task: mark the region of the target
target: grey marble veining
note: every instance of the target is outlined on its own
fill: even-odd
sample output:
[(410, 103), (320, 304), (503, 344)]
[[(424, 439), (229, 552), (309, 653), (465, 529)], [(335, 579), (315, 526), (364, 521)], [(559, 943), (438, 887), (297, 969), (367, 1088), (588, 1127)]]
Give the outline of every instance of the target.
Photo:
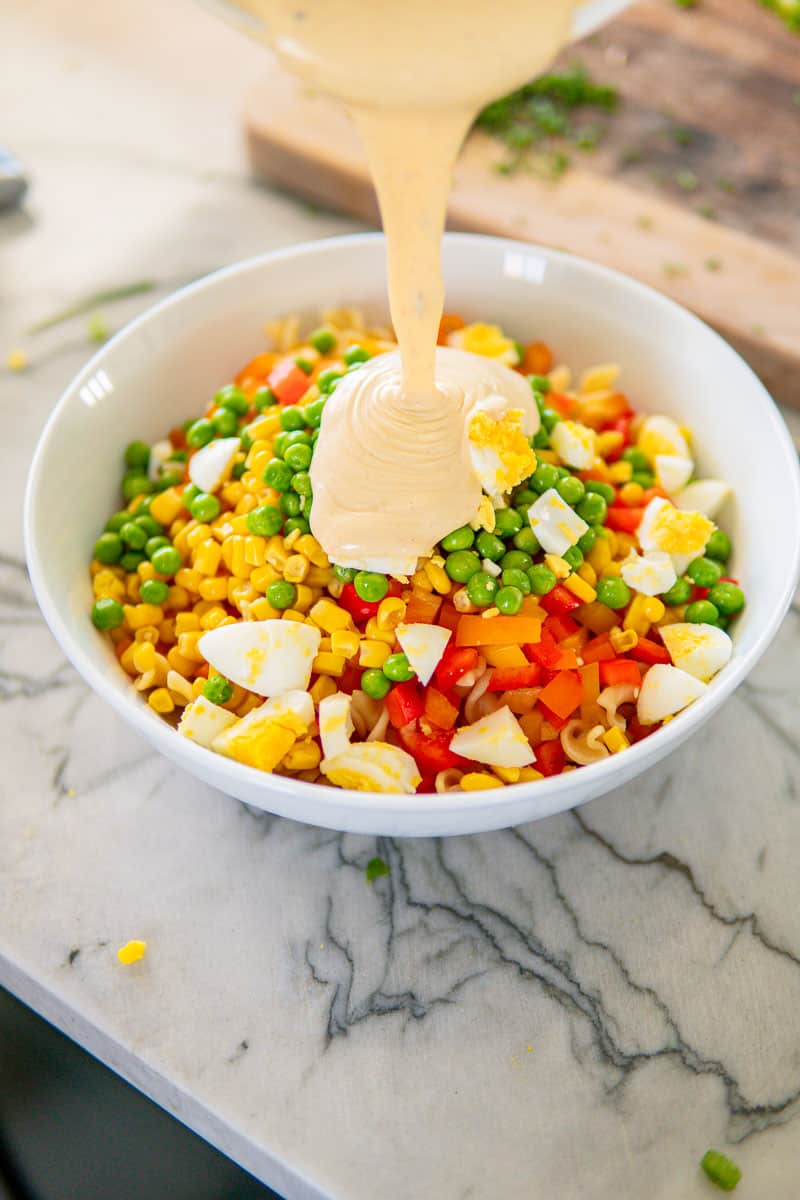
[[(213, 83), (219, 123), (174, 151), (175, 106), (210, 103), (195, 76), (174, 87), (178, 58), (167, 41), (142, 64), (148, 26), (133, 22), (122, 50), (91, 13), (66, 49), (43, 25), (59, 29), (69, 6), (52, 2), (7, 22), (11, 47), (42, 46), (40, 91), (8, 130), (35, 177), (29, 217), (0, 218), (0, 351), (24, 344), (32, 358), (28, 373), (0, 373), (0, 512), (0, 723), (3, 757), (0, 811), (0, 980), (169, 1109), (290, 1198), (504, 1200), (701, 1200), (715, 1194), (697, 1168), (709, 1145), (729, 1152), (745, 1171), (737, 1196), (788, 1200), (796, 1198), (800, 1089), (800, 768), (797, 732), (800, 611), (794, 608), (766, 659), (721, 713), (680, 753), (625, 790), (545, 822), (483, 836), (408, 842), (334, 834), (258, 814), (177, 772), (152, 752), (86, 689), (54, 644), (33, 603), (22, 559), (20, 519), (23, 483), (34, 442), (56, 395), (90, 352), (81, 320), (28, 340), (23, 329), (57, 305), (107, 283), (153, 277), (157, 296), (210, 267), (274, 245), (350, 227), (253, 187), (230, 143), (235, 98)], [(240, 44), (188, 8), (182, 19), (201, 21), (197, 52), (218, 40), (230, 77)], [(87, 125), (88, 98), (115, 73), (108, 103), (122, 131), (112, 143), (103, 113)], [(116, 964), (115, 947), (133, 936), (148, 940), (146, 960), (127, 970)], [(369, 887), (363, 868), (377, 852), (392, 871)], [(115, 325), (151, 302), (142, 296), (106, 313)], [(0, 81), (0, 104), (21, 82), (19, 65)], [(66, 99), (48, 134), (44, 121), (59, 85)], [(136, 109), (136, 78), (155, 91), (155, 101)], [(63, 236), (67, 211), (76, 225), (67, 245)]]

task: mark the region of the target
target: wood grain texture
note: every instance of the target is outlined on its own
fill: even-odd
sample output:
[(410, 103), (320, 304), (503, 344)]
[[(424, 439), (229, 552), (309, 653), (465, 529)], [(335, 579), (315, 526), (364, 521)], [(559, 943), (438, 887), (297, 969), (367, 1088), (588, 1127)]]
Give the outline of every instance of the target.
[[(628, 273), (681, 301), (721, 331), (747, 358), (779, 400), (800, 406), (800, 40), (751, 0), (705, 0), (697, 10), (680, 10), (669, 0), (641, 0), (608, 27), (564, 53), (561, 63), (581, 61), (597, 79), (617, 85), (623, 101), (594, 153), (571, 149), (571, 167), (557, 183), (525, 170), (503, 177), (494, 168), (506, 156), (504, 148), (481, 132), (471, 134), (456, 167), (448, 218), (451, 226), (555, 245)], [(326, 99), (304, 91), (276, 68), (248, 100), (247, 141), (256, 172), (309, 200), (378, 222), (377, 208), (361, 147), (347, 116)]]

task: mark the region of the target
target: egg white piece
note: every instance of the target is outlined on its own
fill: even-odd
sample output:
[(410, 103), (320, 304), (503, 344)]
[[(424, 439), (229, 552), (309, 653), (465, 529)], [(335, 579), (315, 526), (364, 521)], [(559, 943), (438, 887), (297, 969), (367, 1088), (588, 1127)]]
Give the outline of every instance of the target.
[(399, 624), (396, 630), (397, 639), (411, 666), (424, 686), (428, 683), (441, 659), (453, 631), (437, 625), (425, 623)]
[(545, 552), (555, 554), (560, 556), (578, 541), (581, 536), (588, 530), (589, 526), (562, 498), (554, 487), (544, 492), (528, 509), (528, 516), (532, 529)]
[(344, 752), (348, 749), (354, 728), (351, 713), (351, 697), (345, 693), (338, 692), (322, 699), (319, 704), (318, 713), (318, 721), (323, 753), (326, 759), (331, 759)]
[(714, 625), (688, 622), (664, 626), (660, 630), (663, 641), (675, 666), (706, 683), (729, 662), (733, 651), (732, 639), (725, 631)]
[(214, 493), (230, 475), (234, 460), (240, 448), (241, 442), (237, 436), (212, 441), (192, 455), (189, 461), (188, 471), (190, 480), (203, 492)]
[(276, 696), (295, 690), (306, 691), (310, 680), (313, 660), (319, 648), (321, 633), (316, 626), (277, 619), (241, 622), (221, 626), (205, 633), (198, 641), (199, 652), (219, 672), (243, 687), (259, 695)]
[(670, 417), (663, 415), (654, 415), (645, 419), (640, 428), (637, 441), (639, 447), (653, 464), (658, 454), (672, 455), (684, 459), (690, 459), (691, 455), (685, 438), (676, 422)]
[(629, 587), (644, 595), (657, 596), (669, 590), (676, 581), (677, 576), (674, 564), (669, 554), (661, 551), (651, 551), (641, 557), (633, 551), (623, 563), (621, 569), (622, 578)]
[(237, 720), (236, 715), (211, 702), (201, 695), (193, 700), (184, 708), (178, 728), (178, 733), (206, 748), (210, 748), (214, 739)]
[(150, 449), (150, 455), (148, 463), (148, 477), (153, 482), (157, 481), (160, 477), (165, 464), (171, 459), (174, 451), (171, 441), (168, 439), (163, 439), (153, 444)]
[(517, 719), (506, 705), (469, 726), (459, 729), (451, 740), (450, 748), (454, 753), (474, 761), (505, 768), (526, 766), (534, 761), (535, 755), (527, 738)]
[(560, 420), (550, 434), (550, 445), (564, 464), (576, 469), (585, 470), (591, 467), (596, 457), (596, 435), (594, 431), (581, 423), (569, 420)]
[(692, 460), (674, 455), (657, 454), (654, 459), (656, 482), (667, 492), (672, 495), (678, 492), (688, 484), (694, 469), (694, 464)]
[(694, 701), (705, 691), (706, 684), (680, 668), (664, 664), (655, 664), (649, 668), (643, 679), (637, 702), (637, 715), (643, 725), (655, 724), (677, 713)]
[(696, 481), (683, 488), (674, 498), (675, 505), (680, 509), (686, 511), (697, 511), (710, 519), (715, 517), (733, 490), (727, 483), (717, 480), (707, 479)]
[(322, 760), (320, 769), (329, 781), (335, 785), (360, 791), (375, 791), (385, 793), (414, 793), (421, 779), (415, 760), (405, 751), (386, 742), (355, 742), (337, 755)]
[(256, 710), (265, 718), (272, 720), (300, 735), (305, 734), (315, 719), (314, 701), (308, 691), (296, 689), (287, 691), (268, 700)]

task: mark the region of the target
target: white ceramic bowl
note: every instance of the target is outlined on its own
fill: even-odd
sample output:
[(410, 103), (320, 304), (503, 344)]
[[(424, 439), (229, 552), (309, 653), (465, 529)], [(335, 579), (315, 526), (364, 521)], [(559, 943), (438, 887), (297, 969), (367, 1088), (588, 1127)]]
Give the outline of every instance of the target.
[[(306, 244), (227, 268), (186, 288), (144, 314), (104, 346), (62, 396), (43, 433), (29, 475), (25, 520), (28, 563), (37, 598), (54, 636), (86, 681), (159, 750), (181, 767), (246, 803), (292, 818), (337, 829), (395, 835), (460, 834), (503, 827), (565, 810), (622, 784), (670, 753), (715, 712), (756, 663), (773, 637), (793, 595), (800, 558), (800, 490), (795, 450), (772, 400), (743, 360), (702, 322), (662, 296), (616, 273), (564, 254), (510, 241), (467, 235), (447, 235), (442, 251), (448, 309), (497, 322), (521, 339), (542, 338), (575, 368), (613, 359), (623, 364), (622, 384), (639, 408), (672, 414), (692, 428), (702, 473), (730, 481), (737, 493), (720, 520), (736, 540), (733, 570), (747, 589), (748, 605), (735, 627), (735, 656), (699, 701), (664, 728), (622, 754), (558, 777), (481, 793), (402, 796), (347, 791), (270, 776), (216, 755), (177, 735), (135, 694), (104, 639), (91, 626), (88, 561), (106, 516), (117, 508), (121, 450), (134, 437), (154, 441), (173, 425), (202, 410), (212, 393), (263, 347), (265, 319), (297, 310), (312, 320), (323, 307), (351, 303), (385, 319), (384, 241), (376, 234)], [(75, 490), (75, 462), (87, 464), (79, 491)], [(70, 522), (63, 521), (63, 496), (70, 494)]]

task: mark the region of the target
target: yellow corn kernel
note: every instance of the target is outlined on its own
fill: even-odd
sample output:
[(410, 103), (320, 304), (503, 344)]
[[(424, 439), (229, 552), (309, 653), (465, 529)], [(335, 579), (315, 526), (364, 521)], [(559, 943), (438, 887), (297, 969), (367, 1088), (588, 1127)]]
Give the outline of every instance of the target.
[(178, 611), (188, 608), (190, 604), (190, 596), (188, 591), (179, 585), (175, 584), (169, 587), (168, 594), (164, 607), (173, 611)]
[(189, 550), (193, 550), (206, 540), (212, 537), (211, 525), (204, 523), (198, 523), (186, 536), (186, 545)]
[[(203, 632), (201, 617), (201, 630), (183, 633), (178, 636), (177, 645), (177, 649), (184, 660), (188, 660), (192, 663), (198, 663), (204, 661), (202, 655), (197, 648), (197, 644)], [(184, 675), (188, 672), (180, 670), (180, 667), (175, 665), (168, 654), (167, 658), (170, 665)]]
[(93, 580), (93, 591), (95, 598), (111, 598), (121, 602), (126, 598), (126, 585), (118, 579), (109, 571), (102, 570), (96, 574)]
[(158, 640), (158, 626), (143, 626), (134, 633), (134, 642), (149, 642), (155, 645)]
[(190, 522), (189, 517), (177, 517), (171, 524), (168, 531), (170, 539), (174, 542), (183, 532)]
[(161, 623), (158, 629), (159, 637), (159, 641), (168, 645), (173, 645), (176, 641), (176, 636), (175, 632), (174, 619), (170, 618), (166, 618)]
[(384, 641), (367, 638), (361, 641), (359, 649), (359, 666), (367, 668), (380, 668), (391, 653), (391, 645)]
[(124, 606), (125, 618), (129, 628), (134, 631), (145, 626), (156, 626), (160, 624), (164, 616), (161, 606), (150, 604), (138, 604), (134, 606)]
[(641, 484), (634, 482), (629, 482), (619, 489), (619, 498), (622, 503), (632, 506), (640, 505), (644, 492), (644, 490)]
[(664, 604), (656, 597), (650, 597), (639, 594), (634, 596), (623, 624), (623, 628), (627, 630), (633, 630), (640, 636), (645, 636), (653, 623), (661, 619), (664, 615), (666, 610)]
[(227, 580), (227, 597), (229, 602), (236, 607), (240, 607), (242, 603), (250, 603), (258, 598), (258, 593), (249, 582), (236, 579), (234, 576)]
[(376, 622), (379, 629), (383, 631), (392, 631), (404, 620), (407, 607), (406, 602), (397, 597), (386, 597), (380, 603), (376, 616)]
[(302, 613), (308, 613), (312, 606), (319, 596), (319, 592), (304, 584), (296, 584), (296, 591), (295, 608)]
[(633, 469), (631, 463), (620, 461), (609, 465), (609, 482), (617, 484), (626, 484), (630, 481)]
[(245, 491), (255, 494), (259, 494), (263, 485), (260, 476), (250, 471), (245, 471), (240, 480), (241, 485)]
[(586, 369), (581, 375), (579, 386), (581, 392), (591, 392), (596, 390), (613, 388), (620, 373), (620, 368), (618, 363), (611, 363), (599, 364)]
[(614, 430), (607, 430), (597, 434), (596, 446), (598, 454), (605, 459), (611, 454), (617, 452), (621, 448), (624, 441), (624, 436), (621, 432)]
[(600, 574), (601, 578), (614, 577), (619, 577), (621, 574), (622, 561), (610, 561), (603, 569)]
[(597, 594), (595, 588), (591, 586), (588, 582), (576, 573), (564, 580), (564, 586), (578, 598), (583, 603), (591, 603), (596, 600)]
[(191, 568), (182, 567), (175, 575), (175, 583), (189, 592), (196, 594), (199, 592), (199, 587), (202, 577), (199, 572)]
[(336, 630), (343, 629), (352, 629), (353, 625), (350, 615), (331, 600), (323, 597), (315, 603), (309, 612), (309, 616), (312, 621), (327, 633), (332, 633)]
[(135, 642), (125, 650), (120, 657), (120, 664), (127, 674), (134, 676), (138, 674), (133, 663), (133, 655)]
[(248, 435), (254, 443), (274, 438), (275, 434), (281, 430), (280, 417), (280, 409), (276, 407), (257, 418), (248, 426)]
[(271, 446), (262, 444), (254, 443), (247, 457), (246, 461), (247, 469), (251, 472), (260, 477), (268, 464), (272, 457), (272, 450)]
[(608, 729), (602, 736), (602, 739), (612, 754), (616, 754), (629, 747), (631, 743), (621, 729), (616, 727)]
[(147, 945), (146, 941), (138, 940), (131, 940), (117, 950), (117, 957), (119, 962), (123, 965), (130, 965), (142, 959), (146, 953)]
[(136, 570), (140, 583), (150, 580), (158, 578), (158, 574), (152, 563), (148, 561), (143, 561), (138, 564)]
[(433, 586), (424, 569), (420, 569), (413, 574), (411, 578), (411, 584), (415, 587), (428, 592), (433, 592)]
[(245, 516), (259, 506), (260, 497), (251, 492), (244, 492), (234, 507), (234, 516)]
[(154, 496), (150, 505), (150, 515), (163, 526), (168, 526), (181, 515), (184, 509), (180, 493), (176, 488), (170, 488)]
[(306, 614), (295, 608), (291, 608), (283, 611), (281, 615), (282, 619), (305, 624), (306, 622)]
[(192, 567), (203, 576), (215, 576), (222, 559), (222, 551), (220, 545), (212, 538), (207, 538), (195, 545), (192, 557)]
[(284, 547), (287, 551), (292, 550), (296, 543), (302, 535), (300, 529), (298, 528), (292, 530), (289, 534), (284, 537), (283, 542)]
[(220, 491), (220, 497), (224, 504), (233, 509), (246, 492), (239, 480), (230, 480), (223, 485)]
[(130, 605), (138, 605), (140, 598), (140, 582), (137, 575), (133, 574), (126, 578), (125, 587), (127, 600)]
[(155, 664), (153, 669), (155, 674), (157, 684), (161, 685), (165, 684), (169, 670), (169, 665), (165, 656), (156, 652)]
[(193, 612), (181, 612), (176, 615), (175, 620), (175, 630), (177, 635), (201, 629), (199, 617)]
[(260, 706), (263, 702), (263, 698), (251, 693), (246, 695), (239, 705), (237, 705), (234, 711), (239, 718), (246, 716), (247, 713)]
[(284, 757), (281, 765), (290, 770), (308, 770), (318, 766), (321, 758), (320, 746), (313, 740), (309, 738), (297, 742)]
[(267, 562), (282, 572), (290, 555), (285, 548), (283, 540), (278, 534), (269, 539), (267, 544), (265, 557)]
[(441, 595), (448, 595), (452, 586), (450, 578), (442, 566), (436, 564), (427, 559), (423, 564), (423, 570), (430, 582), (434, 591)]
[(377, 617), (371, 617), (367, 622), (365, 628), (365, 635), (367, 639), (383, 642), (390, 646), (394, 644), (395, 636), (393, 631), (383, 630), (378, 625)]
[(504, 783), (511, 784), (518, 782), (520, 778), (521, 768), (517, 767), (506, 768), (497, 766), (493, 766), (493, 771)]
[(349, 659), (355, 656), (359, 651), (360, 641), (358, 633), (348, 630), (335, 630), (331, 636), (331, 648), (334, 653), (340, 654)]
[(301, 553), (291, 554), (288, 559), (283, 574), (285, 580), (294, 583), (302, 583), (308, 574), (310, 564), (308, 559)]
[(610, 639), (612, 646), (617, 654), (624, 654), (636, 647), (640, 636), (632, 629), (623, 629), (619, 627), (614, 627), (610, 632)]
[(167, 714), (174, 711), (175, 704), (169, 691), (166, 687), (159, 687), (149, 694), (148, 701), (149, 705), (157, 712), (161, 714)]
[(338, 689), (332, 678), (328, 676), (321, 675), (310, 689), (310, 694), (315, 705), (318, 706), (321, 700), (328, 696), (333, 695)]
[(228, 593), (228, 577), (218, 576), (203, 578), (200, 584), (200, 589), (199, 594), (203, 600), (226, 600)]
[(135, 642), (133, 649), (133, 664), (138, 672), (143, 673), (154, 669), (156, 658), (156, 652), (153, 643), (147, 641), (145, 642)]
[(571, 573), (572, 568), (564, 559), (557, 555), (553, 554), (545, 554), (545, 565), (555, 574), (557, 579), (562, 580), (566, 580)]
[(598, 537), (594, 545), (585, 558), (597, 575), (601, 574), (607, 565), (611, 562), (612, 556), (611, 549), (607, 538)]
[(593, 567), (586, 561), (584, 561), (577, 570), (576, 574), (577, 574), (589, 584), (593, 586), (597, 583), (597, 575)]
[(174, 699), (179, 696), (180, 700), (176, 699), (176, 703), (189, 703), (193, 698), (193, 687), (191, 682), (179, 673), (170, 669), (167, 673), (166, 680), (166, 684)]
[(166, 656), (168, 664), (171, 668), (188, 677), (193, 675), (194, 671), (199, 660), (195, 655), (190, 659), (180, 652), (177, 644), (169, 649)]
[(318, 649), (320, 652), (333, 650), (332, 637), (328, 635), (325, 635), (320, 638)]
[(170, 530), (170, 536), (176, 549), (178, 549), (182, 555), (186, 555), (188, 551), (188, 538), (193, 530), (197, 527), (197, 522), (192, 519), (185, 523), (178, 533), (173, 533), (172, 526)]
[(273, 608), (263, 595), (256, 600), (250, 602), (250, 615), (252, 619), (260, 621), (270, 619), (276, 619), (280, 617), (280, 611)]
[(192, 690), (193, 698), (197, 698), (204, 693), (203, 692), (206, 680), (201, 675), (192, 681)]
[(281, 580), (281, 576), (280, 572), (270, 565), (266, 563), (264, 566), (256, 568), (252, 571), (249, 581), (252, 586), (258, 591), (265, 592), (271, 583)]
[(461, 790), (469, 792), (504, 787), (502, 781), (495, 776), (488, 773), (480, 772), (470, 772), (462, 776), (460, 783)]
[(315, 537), (310, 534), (303, 534), (296, 542), (296, 550), (306, 556), (313, 565), (319, 567), (328, 567), (330, 564), (328, 557)]
[(554, 451), (547, 449), (537, 449), (536, 456), (539, 461), (553, 465), (557, 465), (560, 461), (557, 455)]
[(312, 666), (312, 670), (318, 674), (339, 677), (344, 673), (346, 661), (343, 655), (335, 654), (332, 652), (321, 652), (314, 658)]
[(335, 578), (331, 567), (323, 568), (311, 565), (306, 578), (306, 582), (311, 586), (325, 588)]
[(265, 564), (265, 556), (267, 543), (265, 537), (254, 535), (245, 536), (244, 543), (244, 555), (246, 563), (253, 568), (263, 567)]
[(253, 569), (252, 565), (247, 561), (246, 545), (247, 539), (242, 536), (235, 538), (235, 543), (233, 549), (231, 568), (231, 573), (240, 579), (248, 579)]
[(562, 393), (566, 391), (569, 387), (571, 382), (572, 376), (570, 368), (564, 364), (559, 364), (551, 370), (548, 376), (552, 389), (557, 392)]
[(520, 769), (519, 782), (531, 782), (540, 780), (545, 777), (533, 767), (524, 767)]

